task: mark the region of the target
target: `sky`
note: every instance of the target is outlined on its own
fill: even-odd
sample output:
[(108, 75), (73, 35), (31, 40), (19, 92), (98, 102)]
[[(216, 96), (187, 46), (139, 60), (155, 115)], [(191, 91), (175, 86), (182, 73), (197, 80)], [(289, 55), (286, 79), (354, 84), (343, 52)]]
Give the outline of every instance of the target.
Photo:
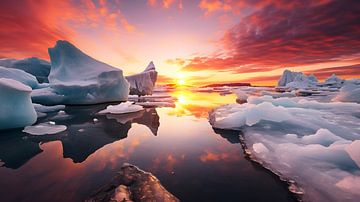
[(191, 85), (203, 85), (212, 83), (249, 82), (255, 85), (274, 85), (284, 69), (314, 74), (322, 80), (334, 73), (343, 78), (360, 78), (360, 4), (358, 0), (237, 0), (69, 0), (55, 1), (51, 0), (0, 0), (0, 58), (23, 58), (32, 56), (49, 59), (47, 48), (54, 46), (57, 40), (67, 40), (92, 57), (123, 70), (126, 76), (142, 71), (153, 60), (159, 73), (158, 83), (172, 83), (180, 79)]

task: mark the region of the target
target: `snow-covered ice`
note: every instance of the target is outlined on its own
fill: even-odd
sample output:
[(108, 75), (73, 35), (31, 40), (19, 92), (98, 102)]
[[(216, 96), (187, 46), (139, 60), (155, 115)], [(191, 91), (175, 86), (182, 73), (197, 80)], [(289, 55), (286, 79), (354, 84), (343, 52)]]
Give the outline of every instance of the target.
[(0, 66), (4, 66), (4, 67), (22, 70), (36, 77), (37, 81), (41, 83), (47, 83), (48, 81), (48, 74), (49, 76), (51, 66), (49, 62), (38, 58), (33, 57), (31, 58), (27, 58), (19, 60), (15, 59), (9, 58), (0, 59)]
[(30, 126), (26, 126), (23, 130), (23, 132), (33, 135), (41, 135), (56, 134), (64, 131), (68, 128), (64, 125), (57, 125), (52, 123), (46, 122), (48, 123), (41, 123), (36, 125)]
[(37, 118), (37, 114), (31, 101), (30, 94), (32, 90), (30, 87), (25, 85), (18, 81), (11, 79), (4, 78), (0, 78), (0, 130), (3, 129), (19, 128), (30, 125), (36, 122)]
[(125, 77), (129, 83), (130, 85), (130, 94), (133, 95), (150, 95), (154, 92), (153, 91), (157, 78), (157, 71), (156, 71), (154, 63), (151, 61), (144, 71), (138, 74), (133, 75)]
[(142, 106), (135, 104), (132, 103), (134, 102), (126, 101), (128, 102), (124, 102), (117, 105), (111, 105), (107, 106), (107, 108), (99, 112), (99, 114), (107, 114), (105, 113), (120, 114), (131, 113), (140, 111), (144, 109)]
[(360, 103), (360, 79), (352, 79), (354, 80), (349, 80), (344, 83), (343, 88), (342, 86), (339, 93), (334, 99), (335, 101), (350, 102), (355, 102)]
[(219, 107), (210, 112), (209, 119), (214, 128), (242, 130), (244, 142), (249, 153), (252, 158), (290, 182), (294, 182), (289, 189), (298, 192), (304, 191), (303, 200), (308, 201), (357, 201), (360, 196), (360, 129), (359, 124), (360, 104), (354, 103), (332, 102), (325, 103), (313, 100), (297, 97), (292, 98), (284, 97), (276, 99), (270, 96), (263, 96), (259, 97), (249, 97), (246, 104), (232, 104)]
[(49, 53), (51, 60), (51, 70), (49, 76), (49, 87), (38, 91), (34, 91), (33, 96), (34, 103), (35, 102), (48, 105), (63, 104), (92, 104), (116, 101), (126, 101), (129, 93), (129, 84), (123, 76), (122, 70), (116, 68), (94, 59), (84, 53), (67, 41), (57, 41), (55, 48), (49, 48)]

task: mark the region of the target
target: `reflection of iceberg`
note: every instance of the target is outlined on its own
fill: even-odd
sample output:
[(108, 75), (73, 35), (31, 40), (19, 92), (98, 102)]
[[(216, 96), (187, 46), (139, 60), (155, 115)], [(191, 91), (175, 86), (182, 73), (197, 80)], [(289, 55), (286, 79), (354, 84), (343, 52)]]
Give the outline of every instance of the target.
[(217, 134), (218, 134), (229, 142), (233, 144), (237, 144), (241, 142), (240, 141), (239, 137), (241, 133), (241, 131), (232, 130), (228, 130), (220, 129), (213, 128), (214, 132)]
[[(131, 127), (131, 123), (136, 123), (148, 126), (154, 135), (156, 135), (159, 125), (159, 117), (157, 114), (155, 109), (148, 109), (140, 113), (136, 113), (124, 115), (115, 115), (111, 114), (103, 115), (99, 115), (98, 112), (106, 107), (104, 103), (103, 105), (85, 106), (67, 107), (65, 111), (69, 115), (67, 119), (59, 119), (55, 116), (42, 120), (45, 121), (54, 121), (59, 125), (63, 125), (67, 126), (67, 135), (48, 137), (32, 137), (31, 140), (41, 142), (59, 140), (62, 142), (63, 148), (63, 154), (65, 158), (71, 158), (76, 163), (83, 162), (89, 156), (105, 145), (109, 144), (127, 137), (127, 133)], [(95, 118), (97, 121), (93, 122)]]
[[(41, 123), (53, 121), (58, 125), (65, 125), (68, 129), (64, 132), (55, 135), (35, 136), (27, 136), (20, 130), (7, 131), (6, 136), (0, 136), (0, 165), (10, 168), (16, 169), (20, 167), (30, 159), (42, 152), (39, 146), (40, 143), (55, 141), (61, 141), (63, 149), (63, 154), (64, 158), (71, 158), (76, 164), (84, 161), (93, 153), (105, 145), (110, 144), (116, 141), (126, 138), (132, 123), (136, 123), (144, 125), (148, 127), (155, 136), (159, 126), (159, 117), (155, 109), (148, 109), (144, 110), (139, 113), (129, 114), (125, 116), (119, 115), (98, 115), (97, 113), (106, 107), (105, 103), (103, 105), (83, 106), (68, 106), (65, 110), (68, 118), (59, 118), (54, 114), (50, 114), (45, 118), (41, 119)], [(95, 117), (98, 121), (94, 122)]]
[(108, 114), (105, 116), (109, 119), (114, 119), (118, 122), (123, 124), (130, 121), (133, 123), (136, 123), (147, 126), (155, 136), (157, 135), (158, 127), (160, 126), (159, 117), (155, 108), (149, 108), (135, 113), (125, 114), (115, 115), (117, 114)]
[(2, 166), (9, 168), (15, 169), (19, 168), (23, 165), (30, 159), (42, 152), (42, 151), (37, 143), (29, 141), (23, 138), (25, 137), (21, 131), (22, 130), (14, 130), (5, 135), (0, 135), (0, 162), (4, 162)]

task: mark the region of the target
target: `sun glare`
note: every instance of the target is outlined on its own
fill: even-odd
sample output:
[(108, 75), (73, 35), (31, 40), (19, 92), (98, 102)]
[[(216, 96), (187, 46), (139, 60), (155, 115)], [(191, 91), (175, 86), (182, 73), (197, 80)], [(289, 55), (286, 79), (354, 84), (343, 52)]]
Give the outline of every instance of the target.
[(177, 81), (177, 85), (185, 85), (186, 83), (184, 79), (180, 79)]

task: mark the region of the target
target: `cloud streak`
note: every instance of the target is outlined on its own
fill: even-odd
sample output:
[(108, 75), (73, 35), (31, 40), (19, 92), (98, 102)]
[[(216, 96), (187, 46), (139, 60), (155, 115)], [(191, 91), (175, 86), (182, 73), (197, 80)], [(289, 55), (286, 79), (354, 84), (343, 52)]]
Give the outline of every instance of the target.
[(295, 66), (340, 60), (347, 57), (353, 57), (360, 58), (360, 14), (360, 6), (357, 1), (353, 0), (333, 1), (328, 1), (316, 2), (307, 0), (289, 3), (288, 1), (257, 1), (257, 11), (241, 19), (239, 23), (226, 31), (220, 43), (226, 48), (222, 57), (194, 57), (182, 70), (192, 71), (209, 70), (239, 72), (237, 73), (268, 71), (286, 66)]

